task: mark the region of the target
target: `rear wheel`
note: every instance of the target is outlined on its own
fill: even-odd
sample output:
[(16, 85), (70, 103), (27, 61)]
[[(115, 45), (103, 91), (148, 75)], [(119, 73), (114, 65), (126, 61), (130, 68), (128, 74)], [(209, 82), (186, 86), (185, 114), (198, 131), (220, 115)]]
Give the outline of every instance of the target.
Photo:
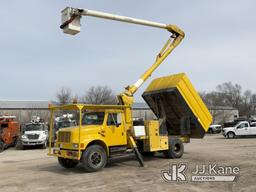
[(61, 166), (68, 169), (69, 168), (73, 168), (77, 166), (79, 162), (80, 161), (70, 159), (62, 158), (63, 157), (58, 157), (58, 161)]
[(106, 151), (102, 146), (98, 145), (91, 145), (83, 152), (82, 157), (82, 163), (85, 170), (89, 172), (93, 172), (98, 171), (106, 166), (107, 162), (107, 155)]
[(182, 142), (179, 138), (175, 137), (170, 137), (169, 140), (169, 149), (164, 152), (165, 156), (168, 158), (181, 158), (184, 152), (184, 146)]

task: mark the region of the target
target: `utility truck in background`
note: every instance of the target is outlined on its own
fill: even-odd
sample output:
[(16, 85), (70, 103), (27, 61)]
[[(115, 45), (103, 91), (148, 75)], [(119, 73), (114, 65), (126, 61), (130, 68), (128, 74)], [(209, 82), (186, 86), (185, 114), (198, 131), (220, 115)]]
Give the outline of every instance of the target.
[(72, 114), (68, 114), (68, 113), (66, 114), (62, 114), (62, 115), (55, 118), (55, 121), (54, 126), (55, 132), (56, 132), (61, 129), (65, 128), (72, 127), (76, 126), (77, 124), (74, 118), (74, 115)]
[(48, 127), (44, 120), (39, 117), (32, 117), (32, 119), (30, 123), (26, 123), (26, 124), (22, 126), (21, 131), (21, 136), (18, 144), (17, 147), (21, 149), (25, 149), (27, 147), (32, 146), (36, 146), (40, 147), (44, 149), (47, 147), (48, 139)]
[(105, 13), (96, 11), (67, 7), (62, 12), (62, 23), (61, 27), (64, 33), (74, 35), (80, 32), (80, 20), (82, 16), (89, 16), (129, 23), (159, 28), (164, 29), (171, 33), (170, 37), (164, 46), (158, 54), (154, 63), (135, 83), (125, 88), (124, 92), (117, 95), (119, 103), (115, 105), (74, 104), (58, 106), (48, 106), (51, 112), (50, 135), (50, 139), (53, 131), (53, 125), (55, 114), (61, 111), (77, 111), (78, 119), (78, 125), (73, 127), (62, 129), (57, 132), (57, 136), (54, 146), (49, 146), (49, 155), (57, 157), (60, 165), (66, 168), (70, 168), (75, 167), (80, 161), (85, 170), (91, 172), (100, 170), (107, 164), (108, 160), (114, 157), (129, 153), (134, 153), (142, 167), (144, 164), (141, 154), (152, 154), (155, 152), (160, 152), (168, 158), (178, 158), (182, 157), (184, 150), (183, 143), (189, 142), (191, 138), (202, 138), (210, 125), (212, 118), (207, 108), (186, 75), (182, 73), (159, 78), (152, 81), (142, 96), (156, 116), (158, 120), (147, 120), (142, 123), (133, 124), (133, 117), (131, 107), (134, 101), (134, 94), (164, 60), (180, 43), (185, 35), (181, 29), (174, 25), (168, 25), (160, 23)]
[(5, 149), (10, 146), (15, 146), (19, 137), (20, 131), (20, 125), (16, 118), (16, 116), (11, 116), (3, 115), (5, 116), (0, 116), (0, 152), (1, 152)]

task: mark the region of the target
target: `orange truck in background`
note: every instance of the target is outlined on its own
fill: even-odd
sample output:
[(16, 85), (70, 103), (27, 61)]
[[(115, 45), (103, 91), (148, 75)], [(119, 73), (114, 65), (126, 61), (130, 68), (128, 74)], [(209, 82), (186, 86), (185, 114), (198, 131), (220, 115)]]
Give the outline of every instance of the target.
[(5, 149), (10, 146), (15, 146), (17, 142), (18, 138), (20, 134), (20, 125), (15, 116), (0, 116), (0, 152), (1, 152)]

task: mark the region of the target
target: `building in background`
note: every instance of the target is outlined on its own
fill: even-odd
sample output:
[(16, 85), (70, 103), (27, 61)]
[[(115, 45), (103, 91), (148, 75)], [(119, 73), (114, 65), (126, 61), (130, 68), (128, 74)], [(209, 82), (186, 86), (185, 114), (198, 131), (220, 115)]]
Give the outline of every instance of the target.
[(25, 123), (31, 121), (32, 116), (38, 116), (45, 120), (46, 121), (48, 121), (49, 117), (48, 104), (49, 106), (50, 101), (43, 101), (39, 100), (31, 101), (4, 100), (0, 100), (0, 116), (3, 115), (15, 115), (19, 121), (21, 123)]
[[(238, 109), (232, 107), (222, 106), (211, 106), (210, 105), (209, 110), (213, 117), (213, 121), (212, 124), (222, 124), (225, 122), (231, 122), (238, 118), (239, 117), (239, 113)], [(136, 118), (142, 118), (147, 120), (150, 119), (154, 119), (156, 118), (154, 114), (146, 103), (134, 103), (133, 108), (133, 116)]]
[(133, 117), (136, 118), (140, 118), (145, 120), (156, 119), (156, 117), (152, 111), (146, 103), (142, 102), (138, 103), (134, 103), (132, 107), (133, 113)]
[(211, 112), (213, 119), (213, 123), (211, 124), (222, 124), (226, 122), (232, 122), (239, 117), (239, 113), (238, 109), (234, 108), (235, 107), (221, 106), (210, 106), (209, 108), (210, 114)]

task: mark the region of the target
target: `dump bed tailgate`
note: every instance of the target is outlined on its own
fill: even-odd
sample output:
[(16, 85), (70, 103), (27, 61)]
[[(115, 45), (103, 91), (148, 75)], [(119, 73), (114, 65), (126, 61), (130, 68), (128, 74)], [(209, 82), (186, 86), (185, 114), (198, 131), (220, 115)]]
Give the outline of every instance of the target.
[(163, 123), (161, 127), (161, 132), (167, 132), (172, 135), (188, 135), (192, 138), (202, 138), (207, 131), (212, 121), (212, 117), (208, 109), (186, 75), (183, 73), (169, 76), (158, 78), (152, 81), (142, 96), (154, 113)]

